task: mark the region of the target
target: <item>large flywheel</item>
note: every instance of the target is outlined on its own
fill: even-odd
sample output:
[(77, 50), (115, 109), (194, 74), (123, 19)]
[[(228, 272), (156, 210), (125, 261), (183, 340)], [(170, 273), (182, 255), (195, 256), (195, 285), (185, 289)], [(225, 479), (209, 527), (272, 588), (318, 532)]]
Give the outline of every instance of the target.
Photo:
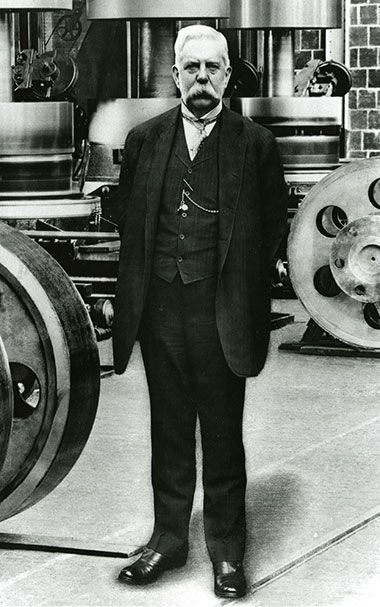
[(314, 321), (329, 334), (350, 345), (373, 349), (380, 349), (380, 157), (351, 163), (335, 171), (315, 186), (303, 201), (292, 222), (288, 246), (289, 269), (291, 282), (297, 295)]
[(0, 395), (1, 399), (0, 426), (0, 520), (7, 518), (35, 503), (53, 489), (70, 470), (80, 454), (88, 437), (96, 414), (100, 382), (98, 351), (93, 327), (86, 309), (73, 283), (56, 261), (38, 245), (20, 232), (0, 222)]

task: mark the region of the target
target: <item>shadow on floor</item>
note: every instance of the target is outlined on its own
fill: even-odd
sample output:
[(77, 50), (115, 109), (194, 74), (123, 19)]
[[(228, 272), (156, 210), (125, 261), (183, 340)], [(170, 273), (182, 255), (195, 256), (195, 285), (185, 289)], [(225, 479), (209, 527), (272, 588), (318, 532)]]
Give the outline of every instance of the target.
[[(277, 559), (273, 556), (283, 552), (290, 543), (299, 544), (301, 539), (296, 537), (296, 530), (298, 521), (304, 518), (305, 505), (302, 496), (302, 479), (295, 473), (288, 470), (267, 475), (256, 479), (248, 485), (246, 502), (247, 506), (247, 538), (246, 561), (247, 567), (250, 571), (250, 576), (257, 577), (258, 567), (262, 570), (265, 565), (269, 567), (277, 567)], [(208, 560), (207, 549), (205, 545), (203, 522), (203, 513), (198, 509), (193, 515), (190, 529), (191, 559), (200, 562)]]
[(260, 570), (265, 562), (273, 562), (273, 555), (282, 552), (283, 547), (293, 541), (296, 545), (299, 541), (295, 532), (299, 521), (304, 518), (305, 505), (302, 496), (302, 480), (295, 472), (283, 471), (261, 477), (250, 483), (247, 489), (247, 547), (246, 554), (247, 562), (252, 563), (254, 577), (258, 567), (255, 563), (260, 564)]

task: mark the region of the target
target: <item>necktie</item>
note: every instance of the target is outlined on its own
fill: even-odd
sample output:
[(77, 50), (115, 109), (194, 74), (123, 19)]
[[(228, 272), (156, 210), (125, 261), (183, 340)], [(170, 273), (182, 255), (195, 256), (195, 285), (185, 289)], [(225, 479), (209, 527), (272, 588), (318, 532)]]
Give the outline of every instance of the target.
[(207, 137), (208, 135), (206, 131), (206, 126), (213, 123), (217, 121), (218, 116), (209, 119), (197, 118), (189, 116), (182, 114), (183, 118), (195, 126), (197, 130), (198, 135), (197, 139), (195, 143), (190, 150), (190, 154), (191, 160), (195, 157), (199, 150), (203, 142)]

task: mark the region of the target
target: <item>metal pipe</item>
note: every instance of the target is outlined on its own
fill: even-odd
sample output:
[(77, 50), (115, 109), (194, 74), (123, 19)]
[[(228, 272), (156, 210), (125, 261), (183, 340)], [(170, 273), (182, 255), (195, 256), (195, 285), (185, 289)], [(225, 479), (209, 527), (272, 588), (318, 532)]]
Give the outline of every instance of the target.
[(132, 95), (132, 45), (131, 24), (129, 20), (126, 23), (126, 82), (126, 97), (131, 99)]
[(8, 102), (12, 101), (12, 85), (11, 66), (12, 62), (11, 49), (11, 31), (9, 17), (5, 12), (0, 12), (0, 72), (2, 79), (0, 89), (0, 102)]
[(20, 32), (20, 36), (21, 50), (26, 49), (31, 49), (38, 50), (39, 43), (38, 28), (38, 13), (35, 11), (25, 11), (19, 13)]
[(139, 69), (138, 80), (140, 85), (139, 96), (143, 98), (160, 97), (171, 97), (176, 96), (176, 88), (171, 73), (171, 68), (174, 62), (174, 54), (173, 50), (175, 35), (175, 22), (171, 20), (159, 20), (145, 20), (141, 22), (140, 27), (139, 52)]
[(257, 32), (251, 29), (242, 29), (238, 31), (238, 45), (239, 57), (243, 58), (250, 62), (257, 67)]
[(269, 97), (289, 97), (293, 96), (294, 90), (294, 30), (284, 30), (280, 29), (265, 31), (264, 70), (263, 95)]

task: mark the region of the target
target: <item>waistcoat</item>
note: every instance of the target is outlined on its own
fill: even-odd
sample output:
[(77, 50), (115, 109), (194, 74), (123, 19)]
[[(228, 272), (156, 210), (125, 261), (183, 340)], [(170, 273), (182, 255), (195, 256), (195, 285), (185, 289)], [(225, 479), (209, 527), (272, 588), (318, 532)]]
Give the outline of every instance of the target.
[(178, 271), (183, 282), (188, 283), (215, 275), (217, 270), (218, 206), (218, 122), (210, 134), (203, 142), (193, 161), (190, 160), (181, 119), (178, 125), (165, 176), (158, 221), (153, 270), (157, 275), (168, 282), (172, 282)]

